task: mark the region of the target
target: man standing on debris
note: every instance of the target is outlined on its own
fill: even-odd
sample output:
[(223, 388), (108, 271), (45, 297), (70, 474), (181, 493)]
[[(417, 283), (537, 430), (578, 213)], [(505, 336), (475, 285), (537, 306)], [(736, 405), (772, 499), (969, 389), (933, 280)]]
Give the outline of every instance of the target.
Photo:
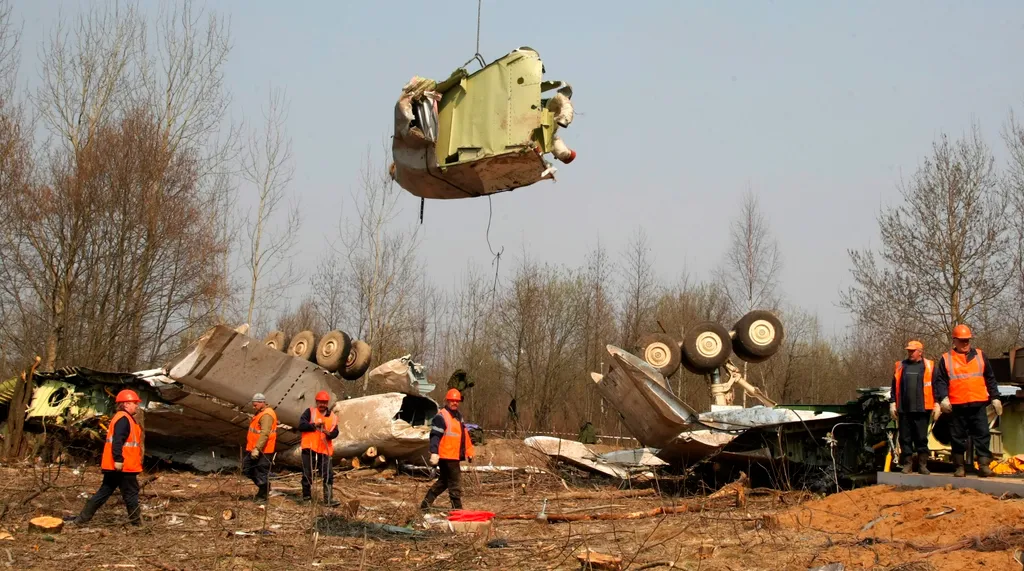
[(333, 476), (331, 465), (333, 450), (333, 440), (339, 433), (336, 416), (328, 407), (330, 396), (327, 391), (320, 391), (315, 395), (316, 406), (308, 409), (300, 415), (299, 428), (301, 435), (301, 455), (303, 472), (302, 481), (302, 501), (311, 501), (311, 489), (314, 470), (320, 476), (323, 486), (323, 500), (326, 505), (334, 506), (339, 504), (332, 499)]
[(988, 477), (993, 475), (991, 468), (990, 434), (986, 409), (990, 402), (999, 417), (1002, 413), (1002, 406), (994, 373), (988, 360), (981, 350), (971, 347), (972, 333), (966, 325), (961, 324), (954, 327), (952, 332), (953, 350), (944, 353), (936, 368), (934, 386), (936, 400), (940, 402), (941, 413), (952, 414), (951, 429), (951, 443), (952, 459), (956, 467), (954, 477), (965, 477), (965, 456), (968, 438), (972, 440), (974, 452), (979, 464), (979, 476)]
[(459, 408), (462, 397), (460, 392), (453, 388), (446, 393), (446, 404), (432, 420), (429, 447), (431, 464), (438, 466), (439, 472), (438, 480), (430, 487), (421, 505), (421, 509), (428, 509), (437, 497), (447, 489), (453, 509), (462, 509), (460, 480), (461, 474), (461, 465), (460, 461), (464, 459), (471, 463), (474, 455), (473, 446), (463, 422)]
[(119, 392), (115, 399), (118, 410), (109, 424), (101, 459), (101, 467), (103, 478), (100, 488), (86, 503), (81, 513), (71, 519), (76, 524), (84, 524), (91, 520), (97, 510), (106, 502), (116, 489), (120, 489), (121, 494), (128, 513), (130, 523), (135, 526), (141, 525), (139, 506), (139, 486), (136, 475), (142, 471), (142, 430), (133, 417), (141, 400), (133, 390), (126, 389)]
[(923, 358), (923, 344), (915, 339), (906, 344), (907, 359), (895, 363), (895, 369), (890, 392), (890, 416), (898, 421), (899, 442), (902, 455), (902, 474), (912, 474), (915, 457), (918, 463), (918, 469), (921, 474), (928, 475), (927, 461), (929, 456), (928, 443), (928, 425), (931, 412), (935, 407), (932, 384), (934, 369), (934, 362)]
[(278, 419), (274, 410), (266, 404), (266, 396), (261, 393), (256, 393), (252, 398), (252, 405), (256, 413), (251, 421), (247, 435), (246, 450), (247, 454), (243, 460), (243, 473), (249, 476), (258, 489), (255, 501), (267, 501), (269, 494), (269, 477), (272, 463), (271, 458), (275, 451), (276, 447)]

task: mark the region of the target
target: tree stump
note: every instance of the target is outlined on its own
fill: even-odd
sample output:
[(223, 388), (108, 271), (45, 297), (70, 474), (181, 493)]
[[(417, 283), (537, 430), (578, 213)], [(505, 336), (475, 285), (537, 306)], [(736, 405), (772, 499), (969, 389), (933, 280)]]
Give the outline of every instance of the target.
[(42, 516), (31, 519), (29, 522), (29, 530), (50, 533), (59, 533), (64, 526), (64, 522), (62, 519), (50, 516)]

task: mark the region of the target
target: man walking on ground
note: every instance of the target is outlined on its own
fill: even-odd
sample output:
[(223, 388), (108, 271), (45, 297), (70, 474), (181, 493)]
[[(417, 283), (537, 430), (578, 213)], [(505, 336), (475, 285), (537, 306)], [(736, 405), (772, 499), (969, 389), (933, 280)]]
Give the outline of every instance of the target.
[(988, 360), (981, 350), (971, 347), (972, 333), (966, 325), (960, 324), (952, 330), (953, 350), (944, 353), (936, 368), (934, 384), (935, 399), (939, 401), (942, 413), (952, 414), (951, 429), (951, 443), (952, 459), (956, 468), (954, 477), (965, 477), (966, 454), (968, 437), (972, 441), (974, 454), (978, 459), (978, 476), (987, 477), (994, 475), (990, 465), (992, 459), (987, 412), (987, 405), (991, 403), (998, 417), (1002, 415), (1002, 406), (994, 373)]
[(247, 475), (257, 487), (257, 493), (254, 499), (258, 502), (268, 500), (269, 492), (269, 477), (272, 463), (271, 459), (276, 449), (277, 431), (278, 420), (275, 411), (267, 405), (265, 396), (261, 393), (256, 393), (252, 398), (252, 404), (256, 413), (251, 421), (247, 435), (246, 449), (247, 453), (243, 460), (243, 473)]
[(119, 488), (132, 526), (141, 526), (139, 506), (139, 486), (136, 475), (142, 471), (142, 430), (133, 417), (139, 406), (140, 398), (133, 390), (125, 389), (118, 393), (115, 400), (118, 410), (109, 424), (101, 460), (101, 467), (103, 478), (100, 488), (86, 503), (80, 514), (72, 520), (77, 525), (84, 524), (91, 520), (95, 513), (110, 497)]
[(933, 395), (933, 385), (934, 362), (923, 358), (923, 344), (915, 339), (906, 344), (907, 358), (896, 363), (890, 393), (890, 416), (898, 421), (898, 435), (902, 458), (902, 474), (912, 474), (915, 457), (918, 463), (918, 471), (924, 475), (930, 474), (926, 464), (929, 458), (928, 439), (928, 425), (932, 409), (936, 407)]
[(320, 391), (315, 397), (316, 406), (308, 409), (301, 414), (298, 428), (301, 433), (301, 455), (303, 472), (302, 481), (302, 501), (310, 501), (312, 480), (315, 471), (320, 477), (323, 485), (323, 501), (325, 505), (334, 506), (340, 504), (332, 499), (333, 475), (331, 464), (333, 449), (333, 439), (337, 437), (339, 432), (336, 415), (328, 407), (330, 396), (327, 391)]
[(447, 489), (453, 509), (462, 509), (460, 480), (461, 474), (461, 465), (460, 461), (464, 459), (471, 463), (474, 455), (473, 446), (463, 422), (459, 407), (462, 400), (461, 393), (453, 388), (446, 393), (446, 404), (432, 420), (429, 448), (431, 454), (430, 463), (438, 466), (439, 472), (438, 480), (431, 486), (421, 504), (421, 509), (428, 509), (439, 495)]

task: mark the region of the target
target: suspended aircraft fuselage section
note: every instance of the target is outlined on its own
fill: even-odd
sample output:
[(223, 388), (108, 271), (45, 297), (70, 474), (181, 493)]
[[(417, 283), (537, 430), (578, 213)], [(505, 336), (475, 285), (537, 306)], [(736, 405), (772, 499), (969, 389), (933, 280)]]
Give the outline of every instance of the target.
[[(575, 158), (575, 152), (568, 149), (557, 133), (559, 127), (568, 127), (572, 120), (571, 88), (566, 83), (543, 81), (544, 67), (537, 51), (524, 47), (505, 55), (472, 74), (461, 67), (442, 83), (415, 76), (404, 88), (395, 109), (392, 176), (404, 190), (422, 198), (451, 199), (478, 197), (515, 189), (553, 178), (556, 170), (543, 156), (549, 152), (566, 164)], [(542, 94), (553, 90), (554, 96), (542, 100)]]

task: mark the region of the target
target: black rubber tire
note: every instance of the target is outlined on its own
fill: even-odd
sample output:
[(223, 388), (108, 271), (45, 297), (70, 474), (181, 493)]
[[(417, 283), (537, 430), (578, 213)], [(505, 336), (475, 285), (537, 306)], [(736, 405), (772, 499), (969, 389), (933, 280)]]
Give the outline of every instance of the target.
[(352, 347), (341, 374), (344, 379), (353, 381), (358, 379), (363, 376), (369, 367), (371, 361), (372, 351), (370, 346), (362, 340), (356, 340), (352, 342)]
[(780, 320), (773, 313), (763, 310), (754, 310), (741, 317), (734, 326), (735, 338), (749, 356), (766, 358), (775, 354), (781, 346), (784, 338), (784, 329)]
[(322, 337), (317, 345), (316, 354), (316, 363), (321, 367), (331, 372), (335, 372), (339, 370), (349, 357), (352, 342), (348, 334), (339, 330), (332, 330)]
[(681, 349), (688, 370), (702, 374), (710, 373), (725, 363), (732, 353), (732, 346), (728, 330), (720, 324), (712, 321), (706, 321), (696, 324), (686, 330)]
[(263, 344), (275, 350), (282, 351), (282, 352), (286, 350), (288, 346), (288, 340), (286, 334), (282, 331), (275, 330), (269, 333), (263, 340)]
[(294, 357), (309, 360), (313, 357), (316, 346), (316, 340), (313, 331), (305, 330), (293, 336), (289, 344), (287, 353)]
[(678, 342), (669, 335), (662, 333), (651, 333), (642, 336), (637, 343), (636, 354), (642, 359), (660, 372), (663, 376), (668, 377), (675, 373), (679, 369), (681, 358), (681, 351)]
[(732, 341), (733, 354), (742, 361), (752, 364), (760, 363), (767, 360), (770, 356), (759, 357), (754, 355), (751, 355), (739, 341), (735, 337)]

